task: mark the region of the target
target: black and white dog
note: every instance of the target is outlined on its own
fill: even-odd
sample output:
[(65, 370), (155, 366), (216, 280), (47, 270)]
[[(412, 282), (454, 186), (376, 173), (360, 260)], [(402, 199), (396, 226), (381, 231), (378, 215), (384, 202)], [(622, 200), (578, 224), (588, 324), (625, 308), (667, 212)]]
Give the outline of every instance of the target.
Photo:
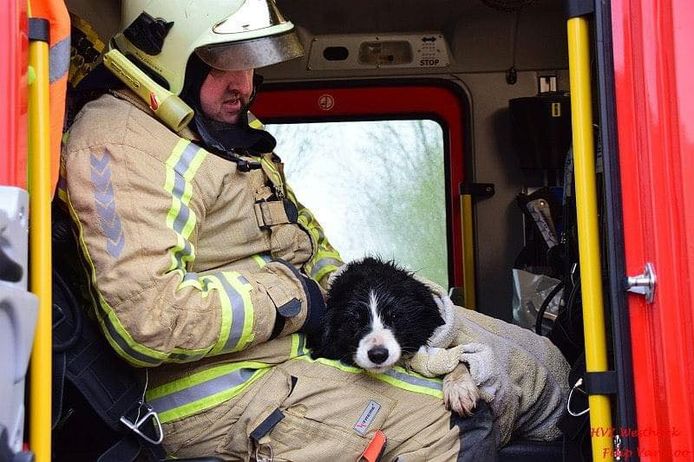
[[(374, 372), (383, 372), (397, 364), (406, 365), (406, 361), (417, 353), (421, 347), (425, 347), (437, 328), (445, 324), (430, 289), (409, 272), (394, 263), (368, 257), (348, 264), (333, 276), (327, 296), (327, 309), (321, 338), (307, 338), (308, 345), (311, 349), (312, 356), (338, 360)], [(444, 397), (447, 406), (460, 414), (471, 414), (478, 396), (476, 387), (463, 363), (444, 378)]]

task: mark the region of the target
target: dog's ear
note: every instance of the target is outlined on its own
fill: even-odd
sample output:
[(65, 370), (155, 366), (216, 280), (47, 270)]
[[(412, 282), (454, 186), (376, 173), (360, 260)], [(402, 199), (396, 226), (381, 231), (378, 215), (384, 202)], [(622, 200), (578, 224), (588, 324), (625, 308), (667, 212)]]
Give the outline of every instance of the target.
[(427, 311), (431, 313), (427, 320), (431, 327), (436, 328), (444, 325), (445, 321), (442, 316), (436, 301), (435, 302), (437, 295), (430, 290), (426, 285), (422, 284), (420, 287), (424, 290), (418, 291), (418, 295), (419, 301), (422, 305), (427, 307)]

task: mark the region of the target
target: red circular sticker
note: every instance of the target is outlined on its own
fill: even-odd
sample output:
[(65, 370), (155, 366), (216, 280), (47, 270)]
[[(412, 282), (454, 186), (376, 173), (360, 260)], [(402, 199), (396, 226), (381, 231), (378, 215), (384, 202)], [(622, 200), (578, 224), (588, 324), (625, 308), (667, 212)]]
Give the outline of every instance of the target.
[(327, 111), (331, 110), (334, 106), (335, 102), (333, 96), (328, 94), (322, 94), (318, 99), (318, 105), (322, 110)]

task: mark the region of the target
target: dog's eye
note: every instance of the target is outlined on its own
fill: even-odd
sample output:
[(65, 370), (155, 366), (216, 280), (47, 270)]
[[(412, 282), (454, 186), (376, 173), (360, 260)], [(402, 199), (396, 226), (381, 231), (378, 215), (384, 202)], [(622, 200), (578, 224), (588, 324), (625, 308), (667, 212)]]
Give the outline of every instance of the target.
[(384, 309), (380, 314), (381, 319), (387, 324), (391, 324), (395, 321), (395, 317), (392, 310), (388, 309)]
[(355, 304), (349, 307), (349, 312), (351, 312), (351, 315), (345, 317), (345, 321), (348, 321), (352, 319), (355, 319), (361, 322), (369, 321), (368, 320), (370, 316), (368, 312), (362, 308), (359, 304)]

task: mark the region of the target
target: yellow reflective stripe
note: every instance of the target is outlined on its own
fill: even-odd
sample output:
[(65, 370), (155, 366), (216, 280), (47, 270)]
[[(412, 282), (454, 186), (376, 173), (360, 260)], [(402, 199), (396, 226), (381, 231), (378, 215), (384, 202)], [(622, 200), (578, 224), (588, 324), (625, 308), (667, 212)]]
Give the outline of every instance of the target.
[(269, 365), (257, 362), (243, 362), (231, 364), (223, 364), (182, 378), (149, 390), (146, 394), (146, 400), (158, 414), (161, 422), (165, 423), (182, 419), (218, 405), (236, 396), (245, 390), (269, 370)]
[[(217, 341), (211, 349), (204, 350), (205, 355), (208, 351), (212, 355), (238, 351), (254, 340), (254, 334), (252, 329), (254, 312), (251, 296), (252, 287), (245, 277), (237, 272), (218, 272), (201, 276), (196, 273), (190, 272), (185, 273), (183, 282), (179, 285), (179, 289), (186, 287), (193, 287), (201, 292), (201, 297), (206, 297), (213, 291), (217, 292), (221, 307), (221, 313), (220, 328)], [(192, 350), (180, 350), (175, 350), (184, 353)]]
[(227, 342), (230, 334), (232, 323), (232, 304), (231, 297), (223, 288), (221, 280), (217, 276), (208, 275), (199, 279), (208, 283), (205, 288), (209, 288), (216, 289), (219, 297), (221, 308), (220, 328), (217, 341), (209, 354), (217, 354), (223, 349)]
[(183, 269), (185, 264), (194, 260), (195, 256), (195, 249), (188, 239), (194, 228), (197, 220), (196, 214), (189, 206), (193, 190), (191, 181), (206, 156), (206, 152), (189, 141), (180, 138), (166, 162), (166, 177), (164, 189), (171, 194), (172, 203), (166, 218), (166, 225), (177, 234), (178, 243), (171, 251), (171, 263), (170, 270)]
[(231, 283), (241, 295), (243, 302), (243, 309), (245, 313), (241, 336), (236, 346), (233, 351), (239, 351), (245, 348), (245, 347), (255, 339), (253, 328), (254, 320), (254, 311), (251, 297), (251, 293), (253, 289), (252, 285), (246, 279), (239, 275), (231, 281)]
[(249, 110), (248, 115), (248, 122), (250, 127), (257, 129), (264, 130), (265, 128), (264, 124), (251, 112)]
[(290, 359), (309, 354), (306, 348), (305, 341), (305, 335), (296, 333), (291, 335), (291, 339), (292, 345), (291, 343)]
[(371, 374), (376, 378), (399, 388), (422, 394), (424, 394), (443, 399), (442, 384), (442, 379), (428, 378), (400, 367), (395, 367), (383, 373), (379, 374)]
[(301, 356), (298, 359), (304, 360), (309, 362), (318, 363), (338, 369), (344, 372), (359, 374), (366, 372), (364, 370), (356, 367), (350, 366), (340, 361), (336, 360), (332, 360), (324, 358), (318, 358), (314, 359), (309, 356), (311, 355), (307, 355)]
[(254, 369), (262, 369), (269, 368), (271, 365), (262, 362), (246, 361), (245, 362), (227, 363), (212, 366), (207, 369), (174, 380), (150, 389), (146, 393), (146, 400), (149, 401), (181, 391), (198, 384), (207, 381), (235, 370), (243, 368)]
[(278, 189), (283, 190), (288, 189), (285, 186), (279, 171), (274, 163), (268, 156), (263, 156), (259, 158), (261, 163), (268, 169), (264, 171), (271, 173), (271, 177), (270, 179), (275, 187)]
[(252, 256), (252, 259), (256, 262), (259, 267), (260, 268), (261, 268), (265, 267), (268, 261), (272, 258), (265, 254), (257, 254)]
[(317, 281), (320, 281), (324, 276), (337, 270), (343, 263), (339, 258), (339, 255), (333, 252), (319, 252), (315, 260), (310, 261), (307, 265), (307, 270), (312, 278)]
[(258, 129), (264, 129), (264, 124), (257, 119), (255, 118), (249, 120), (249, 125), (251, 128)]
[[(181, 274), (181, 282), (175, 290), (179, 291), (190, 286), (200, 291), (203, 298), (207, 297), (212, 290), (216, 290), (221, 304), (220, 329), (217, 342), (212, 348), (192, 349), (174, 348), (170, 357), (175, 360), (189, 361), (201, 358), (210, 352), (215, 353), (226, 351), (230, 335), (234, 327), (233, 312), (235, 308), (232, 301), (237, 297), (233, 290), (228, 289), (228, 283), (223, 274), (216, 274), (199, 277), (194, 273), (187, 272), (186, 269), (195, 258), (195, 249), (189, 238), (197, 222), (197, 216), (190, 206), (193, 190), (192, 180), (206, 156), (206, 151), (187, 140), (180, 138), (166, 162), (166, 177), (164, 189), (171, 194), (172, 202), (166, 218), (166, 225), (176, 233), (177, 245), (170, 250), (171, 260), (169, 271)], [(238, 306), (241, 311), (245, 310), (245, 306)]]
[[(166, 163), (167, 168), (165, 173), (166, 177), (164, 188), (167, 192), (171, 193), (173, 191), (176, 178), (176, 173), (173, 166), (177, 164), (180, 159), (187, 144), (185, 139), (179, 139)], [(166, 222), (169, 227), (172, 228), (174, 220), (178, 213), (181, 203), (174, 199), (167, 215)]]
[(348, 365), (337, 360), (331, 360), (323, 358), (313, 359), (308, 355), (298, 357), (299, 359), (311, 362), (316, 362), (345, 372), (357, 374), (365, 373), (376, 379), (387, 383), (401, 389), (438, 398), (443, 399), (442, 384), (442, 380), (437, 378), (428, 378), (400, 367), (395, 367), (383, 373), (372, 373), (359, 368)]

